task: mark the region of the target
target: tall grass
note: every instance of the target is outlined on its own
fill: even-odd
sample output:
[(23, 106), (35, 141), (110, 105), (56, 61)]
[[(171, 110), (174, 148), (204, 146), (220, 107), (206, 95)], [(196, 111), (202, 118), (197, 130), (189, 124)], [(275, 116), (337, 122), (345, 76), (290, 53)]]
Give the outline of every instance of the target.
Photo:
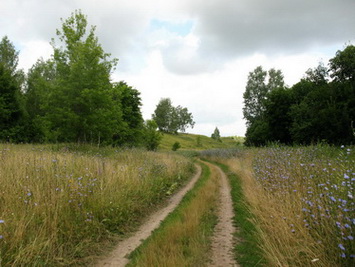
[[(253, 222), (257, 227), (259, 235), (262, 240), (261, 245), (270, 266), (352, 266), (354, 262), (355, 247), (353, 242), (355, 224), (353, 199), (355, 175), (355, 159), (352, 148), (339, 148), (323, 146), (293, 148), (279, 147), (249, 150), (240, 153), (235, 157), (224, 157), (224, 161), (241, 177), (243, 189), (252, 211), (256, 218)], [(223, 158), (221, 153), (218, 153), (220, 159)]]
[(210, 239), (213, 233), (213, 229), (216, 222), (215, 207), (219, 191), (218, 189), (219, 185), (215, 168), (211, 168), (212, 174), (207, 166), (203, 164), (202, 176), (191, 191), (188, 192), (176, 210), (172, 212), (162, 224), (144, 244), (137, 250), (133, 253), (131, 262), (128, 266), (206, 266), (209, 259), (209, 254)]
[(194, 169), (192, 163), (181, 156), (130, 150), (121, 151), (105, 150), (105, 154), (110, 156), (103, 156), (97, 153), (98, 149), (93, 149), (94, 153), (84, 153), (70, 152), (66, 149), (56, 152), (45, 147), (21, 145), (8, 145), (0, 144), (0, 265), (7, 266), (32, 266), (71, 265), (88, 255), (88, 249), (98, 242), (106, 238), (113, 233), (124, 234), (133, 229), (147, 212), (169, 195), (191, 175)]

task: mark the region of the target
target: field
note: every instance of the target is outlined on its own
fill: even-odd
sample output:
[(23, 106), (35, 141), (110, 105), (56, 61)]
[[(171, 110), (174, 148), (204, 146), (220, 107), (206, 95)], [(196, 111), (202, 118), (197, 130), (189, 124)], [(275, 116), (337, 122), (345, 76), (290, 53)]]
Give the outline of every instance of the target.
[(354, 238), (354, 229), (355, 225), (353, 196), (354, 192), (355, 172), (355, 159), (352, 147), (344, 147), (340, 148), (324, 146), (294, 148), (280, 147), (257, 149), (250, 149), (229, 151), (219, 150), (204, 152), (204, 156), (227, 164), (234, 173), (238, 174), (242, 184), (243, 191), (249, 204), (250, 211), (255, 215), (253, 222), (257, 230), (255, 234), (269, 266), (351, 266), (354, 262), (355, 253)]
[[(60, 266), (93, 264), (98, 254), (107, 252), (108, 248), (137, 229), (147, 215), (162, 206), (172, 194), (185, 184), (195, 171), (194, 159), (175, 152), (168, 151), (171, 143), (179, 141), (182, 145), (181, 150), (194, 149), (193, 154), (213, 162), (218, 162), (229, 177), (235, 213), (234, 222), (238, 230), (235, 234), (235, 258), (241, 266), (353, 266), (355, 258), (354, 233), (355, 223), (354, 210), (355, 155), (352, 147), (335, 147), (331, 146), (248, 148), (236, 145), (231, 137), (231, 143), (221, 142), (227, 147), (200, 151), (194, 135), (166, 136), (159, 153), (135, 149), (98, 148), (93, 146), (75, 145), (0, 145), (0, 266)], [(204, 173), (194, 188), (186, 196), (178, 207), (131, 257), (133, 266), (159, 266), (161, 259), (167, 264), (206, 266), (216, 219), (215, 208), (217, 201), (217, 177), (212, 170), (204, 165)], [(206, 137), (201, 139), (206, 147), (213, 148), (215, 143), (208, 143)]]
[(3, 144), (0, 147), (0, 260), (1, 266), (28, 266), (71, 265), (80, 263), (87, 256), (91, 255), (94, 247), (98, 247), (99, 242), (108, 238), (113, 234), (123, 235), (135, 228), (148, 211), (153, 209), (170, 195), (192, 175), (194, 168), (190, 161), (178, 155), (155, 153), (137, 150), (98, 149), (94, 147), (79, 147), (80, 153), (76, 147), (53, 146), (8, 145)]
[(178, 135), (172, 134), (164, 134), (160, 145), (159, 146), (159, 150), (167, 151), (168, 150), (172, 150), (174, 143), (179, 142), (181, 146), (180, 150), (202, 150), (220, 148), (230, 148), (242, 145), (244, 141), (242, 137), (222, 137), (221, 142), (213, 139), (209, 137), (202, 135), (189, 134), (183, 133), (179, 133)]

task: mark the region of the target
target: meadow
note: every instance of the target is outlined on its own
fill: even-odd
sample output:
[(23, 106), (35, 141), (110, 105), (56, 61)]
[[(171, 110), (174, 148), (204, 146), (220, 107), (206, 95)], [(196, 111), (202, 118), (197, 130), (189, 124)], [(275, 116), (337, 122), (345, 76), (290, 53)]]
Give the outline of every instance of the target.
[(352, 147), (313, 146), (309, 147), (280, 147), (276, 146), (271, 148), (222, 150), (206, 151), (202, 155), (228, 165), (232, 171), (238, 175), (250, 210), (253, 215), (252, 221), (255, 226), (255, 233), (257, 245), (261, 248), (268, 266), (353, 266), (355, 258), (354, 231), (355, 226), (354, 209), (355, 155)]
[(134, 229), (150, 210), (154, 209), (192, 176), (194, 167), (190, 160), (176, 154), (150, 152), (131, 149), (116, 150), (112, 148), (100, 149), (93, 147), (81, 147), (48, 145), (44, 146), (0, 144), (0, 266), (51, 266), (84, 264), (85, 260), (90, 261), (90, 255), (95, 254), (102, 241), (106, 240), (115, 235), (122, 236)]

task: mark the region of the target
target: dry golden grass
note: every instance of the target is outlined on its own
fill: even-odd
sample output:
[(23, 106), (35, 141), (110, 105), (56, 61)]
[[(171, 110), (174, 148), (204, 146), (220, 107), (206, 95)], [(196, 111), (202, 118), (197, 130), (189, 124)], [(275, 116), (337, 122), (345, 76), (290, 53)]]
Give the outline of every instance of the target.
[[(250, 203), (251, 211), (255, 216), (253, 223), (257, 226), (258, 234), (261, 240), (261, 246), (267, 260), (271, 266), (317, 266), (322, 267), (329, 266), (337, 266), (335, 257), (327, 254), (326, 249), (329, 243), (327, 241), (327, 232), (322, 236), (315, 234), (311, 236), (307, 228), (300, 213), (304, 204), (301, 200), (302, 196), (302, 190), (301, 185), (293, 195), (286, 193), (279, 197), (263, 188), (261, 184), (257, 182), (253, 173), (252, 163), (255, 155), (258, 151), (250, 151), (242, 157), (236, 157), (223, 161), (227, 163), (232, 171), (238, 174), (242, 181), (243, 190), (247, 200)], [(335, 227), (328, 227), (329, 231)]]
[(92, 245), (114, 233), (123, 234), (133, 229), (147, 212), (160, 202), (187, 179), (193, 173), (193, 165), (188, 160), (177, 155), (172, 155), (141, 151), (128, 150), (119, 152), (113, 152), (107, 157), (67, 151), (57, 152), (51, 151), (48, 147), (21, 145), (10, 145), (0, 144), (0, 263), (5, 266), (68, 265), (75, 263), (78, 259), (87, 256), (87, 251)]

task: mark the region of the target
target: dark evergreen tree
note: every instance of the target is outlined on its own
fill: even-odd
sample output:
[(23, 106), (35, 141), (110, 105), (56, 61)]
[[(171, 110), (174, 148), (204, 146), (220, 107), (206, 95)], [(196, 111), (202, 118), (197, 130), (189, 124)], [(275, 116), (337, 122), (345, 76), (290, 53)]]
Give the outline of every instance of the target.
[(212, 140), (213, 139), (221, 142), (221, 138), (219, 129), (216, 127), (214, 131), (211, 136)]
[(21, 70), (17, 70), (18, 58), (19, 52), (15, 50), (14, 46), (6, 36), (0, 41), (0, 140), (11, 142), (21, 142), (26, 141), (25, 127), (26, 115), (21, 87), (23, 83), (24, 74)]

